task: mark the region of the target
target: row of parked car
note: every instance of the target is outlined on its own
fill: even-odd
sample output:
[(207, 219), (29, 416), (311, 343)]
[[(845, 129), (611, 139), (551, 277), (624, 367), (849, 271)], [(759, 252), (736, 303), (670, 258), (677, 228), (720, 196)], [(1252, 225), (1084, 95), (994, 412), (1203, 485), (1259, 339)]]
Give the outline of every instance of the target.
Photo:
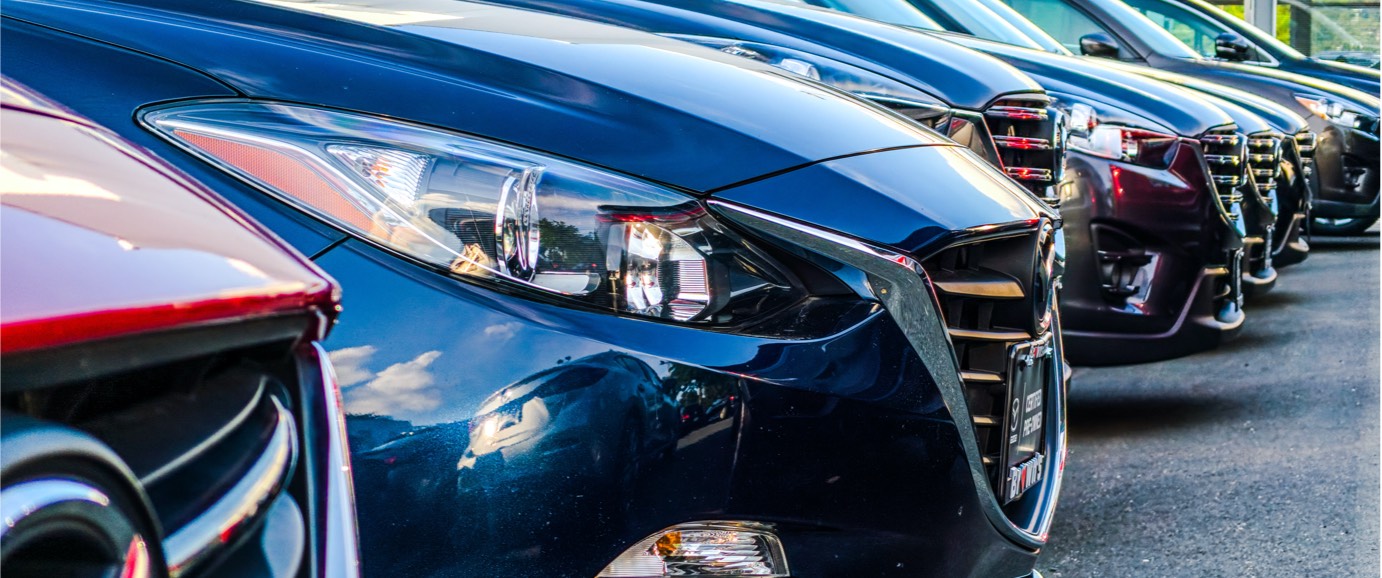
[(1031, 576), (1052, 522), (1064, 467), (1069, 363), (1116, 364), (1164, 359), (1212, 348), (1245, 324), (1244, 297), (1271, 290), (1280, 268), (1306, 259), (1308, 233), (1361, 231), (1378, 219), (1378, 71), (1310, 60), (1197, 0), (241, 0), (8, 0), (0, 16), (3, 74), (3, 361), (0, 568), (7, 576), (467, 576), (598, 577), (723, 576)]

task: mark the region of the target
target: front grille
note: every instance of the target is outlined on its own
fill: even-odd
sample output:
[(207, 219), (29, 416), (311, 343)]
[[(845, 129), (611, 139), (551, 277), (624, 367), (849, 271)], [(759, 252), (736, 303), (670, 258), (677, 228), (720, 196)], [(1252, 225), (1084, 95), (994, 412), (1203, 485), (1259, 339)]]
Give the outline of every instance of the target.
[(1317, 135), (1307, 129), (1297, 133), (1293, 136), (1296, 146), (1296, 150), (1301, 162), (1300, 168), (1302, 177), (1307, 179), (1312, 176), (1314, 169), (1314, 155), (1317, 143)]
[(1313, 157), (1317, 142), (1317, 135), (1307, 130), (1303, 130), (1294, 136), (1299, 154), (1303, 157)]
[[(298, 378), (296, 366), (281, 354), (291, 343), (260, 346), (149, 366), (46, 387), (38, 383), (22, 393), (5, 396), (5, 409), (86, 433), (108, 446), (131, 471), (152, 508), (151, 515), (162, 530), (161, 541), (171, 576), (233, 576), (267, 564), (286, 568), (307, 563), (304, 545), (310, 543), (304, 511), (311, 501), (300, 460), (299, 418), (292, 409), (301, 404), (292, 391)], [(269, 553), (262, 544), (268, 537), (264, 528), (273, 528), (284, 545)]]
[(1053, 331), (1054, 281), (1050, 276), (1053, 263), (1052, 230), (1048, 224), (1041, 229), (983, 241), (960, 244), (941, 251), (922, 263), (934, 287), (961, 372), (967, 402), (985, 469), (997, 495), (1007, 469), (1004, 434), (1011, 424), (1008, 409), (1015, 388), (1014, 359), (1034, 341), (1045, 348)]
[(1244, 164), (1247, 148), (1244, 136), (1230, 127), (1210, 130), (1200, 138), (1206, 162), (1217, 193), (1221, 201), (1221, 209), (1230, 220), (1237, 220), (1238, 216), (1230, 207), (1242, 201), (1241, 196), (1235, 189), (1242, 185), (1245, 173)]
[(1008, 176), (1034, 193), (1052, 207), (1059, 207), (1059, 197), (1055, 186), (1061, 177), (1066, 146), (1058, 111), (1048, 108), (1049, 100), (1044, 97), (1011, 98), (998, 101), (984, 112), (984, 117), (999, 157), (1000, 167)]
[[(1271, 132), (1259, 132), (1248, 135), (1247, 157), (1249, 177), (1256, 188), (1258, 194), (1269, 207), (1277, 208), (1277, 182), (1280, 175), (1283, 152), (1283, 134)], [(1249, 260), (1255, 263), (1263, 263), (1265, 259), (1270, 259), (1275, 232), (1273, 227), (1268, 227), (1263, 233), (1261, 243), (1256, 246), (1249, 247)]]
[(1280, 163), (1282, 155), (1282, 135), (1278, 133), (1264, 132), (1248, 135), (1248, 152), (1247, 157), (1250, 177), (1264, 197), (1275, 191), (1280, 170)]

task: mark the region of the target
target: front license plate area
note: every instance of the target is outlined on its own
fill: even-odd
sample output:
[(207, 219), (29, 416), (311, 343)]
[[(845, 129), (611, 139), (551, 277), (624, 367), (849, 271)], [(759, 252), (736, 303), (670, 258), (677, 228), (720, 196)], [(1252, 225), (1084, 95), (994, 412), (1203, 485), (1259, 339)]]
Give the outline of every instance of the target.
[(1045, 440), (1045, 387), (1049, 378), (1052, 360), (1049, 340), (1014, 345), (1010, 358), (1010, 388), (1007, 401), (1004, 428), (1005, 441), (1003, 459), (1002, 501), (1005, 505), (1017, 499), (1043, 479), (1045, 472), (1044, 444)]

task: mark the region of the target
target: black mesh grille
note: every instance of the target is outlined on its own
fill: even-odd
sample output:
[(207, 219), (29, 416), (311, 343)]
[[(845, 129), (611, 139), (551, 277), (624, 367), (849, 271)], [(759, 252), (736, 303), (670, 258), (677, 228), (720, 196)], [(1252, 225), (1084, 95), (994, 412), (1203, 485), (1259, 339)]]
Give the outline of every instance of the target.
[(1051, 238), (1049, 228), (991, 240), (957, 245), (943, 250), (922, 263), (934, 286), (960, 369), (966, 392), (966, 399), (984, 465), (996, 494), (1006, 472), (1004, 431), (1010, 426), (1008, 409), (1014, 387), (1013, 363), (1018, 350), (1025, 344), (1048, 337), (1052, 330), (1053, 282), (1050, 276)]
[(1001, 167), (1008, 176), (1033, 192), (1053, 207), (1058, 207), (1059, 199), (1055, 186), (1061, 177), (1065, 145), (1058, 111), (1048, 108), (1048, 100), (1043, 97), (1000, 100), (983, 113), (1001, 162)]

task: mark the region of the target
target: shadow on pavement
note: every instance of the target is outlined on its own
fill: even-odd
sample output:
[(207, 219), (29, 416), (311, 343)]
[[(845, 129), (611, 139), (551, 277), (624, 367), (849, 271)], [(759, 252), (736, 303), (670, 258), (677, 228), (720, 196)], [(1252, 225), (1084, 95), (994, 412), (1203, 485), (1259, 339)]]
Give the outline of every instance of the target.
[(1173, 397), (1162, 395), (1149, 396), (1124, 396), (1083, 399), (1073, 397), (1069, 400), (1068, 417), (1072, 437), (1099, 437), (1138, 435), (1212, 422), (1233, 421), (1240, 412), (1241, 406), (1238, 401), (1226, 398), (1197, 396)]
[(1328, 251), (1342, 249), (1353, 249), (1379, 246), (1379, 233), (1375, 231), (1370, 231), (1361, 235), (1332, 237), (1316, 235), (1309, 237), (1308, 241), (1312, 251)]

